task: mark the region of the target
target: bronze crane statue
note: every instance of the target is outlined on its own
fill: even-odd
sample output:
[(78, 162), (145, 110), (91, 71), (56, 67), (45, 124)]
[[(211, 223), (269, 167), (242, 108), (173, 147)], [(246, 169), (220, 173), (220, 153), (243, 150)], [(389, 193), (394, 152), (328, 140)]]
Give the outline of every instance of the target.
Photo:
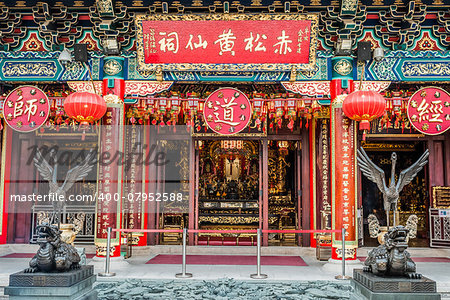
[(93, 150), (90, 151), (82, 162), (78, 164), (67, 172), (64, 182), (61, 186), (58, 185), (57, 178), (57, 171), (58, 165), (56, 157), (56, 152), (53, 148), (49, 154), (50, 160), (53, 160), (54, 163), (52, 167), (49, 162), (46, 161), (38, 149), (34, 158), (34, 163), (41, 176), (49, 183), (49, 192), (55, 197), (52, 203), (54, 211), (53, 210), (52, 223), (56, 216), (58, 220), (58, 228), (60, 227), (61, 219), (61, 212), (65, 206), (66, 196), (66, 192), (73, 186), (76, 181), (79, 181), (86, 177), (93, 167), (91, 161), (94, 156)]
[(394, 215), (393, 219), (394, 227), (397, 225), (396, 218), (397, 202), (398, 204), (399, 194), (405, 186), (409, 184), (412, 180), (428, 161), (429, 152), (427, 149), (416, 162), (406, 169), (401, 171), (397, 182), (395, 182), (395, 167), (397, 159), (397, 155), (394, 151), (391, 156), (392, 165), (391, 174), (391, 179), (388, 187), (386, 184), (384, 171), (372, 162), (362, 147), (358, 151), (358, 164), (362, 172), (368, 179), (377, 184), (377, 186), (383, 195), (384, 204), (384, 208), (387, 218), (387, 226), (389, 230), (389, 213), (392, 209)]

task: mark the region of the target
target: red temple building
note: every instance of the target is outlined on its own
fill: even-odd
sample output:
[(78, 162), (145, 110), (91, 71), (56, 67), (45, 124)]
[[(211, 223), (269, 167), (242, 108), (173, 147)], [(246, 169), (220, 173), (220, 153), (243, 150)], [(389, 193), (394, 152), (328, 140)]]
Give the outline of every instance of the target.
[[(255, 235), (244, 231), (257, 229), (281, 231), (262, 234), (263, 245), (271, 247), (296, 246), (329, 249), (333, 259), (342, 259), (342, 233), (290, 233), (289, 230), (315, 230), (346, 229), (346, 258), (356, 259), (358, 246), (377, 246), (378, 225), (385, 226), (387, 222), (382, 195), (377, 186), (361, 174), (357, 164), (357, 149), (363, 147), (372, 161), (384, 171), (388, 183), (392, 168), (391, 152), (397, 152), (396, 177), (429, 149), (428, 163), (400, 193), (396, 215), (400, 225), (405, 225), (412, 214), (417, 215), (417, 233), (410, 245), (425, 247), (450, 247), (450, 35), (450, 3), (446, 0), (402, 0), (212, 1), (208, 0), (154, 1), (0, 1), (0, 86), (2, 117), (0, 190), (0, 243), (35, 243), (35, 225), (56, 220), (54, 208), (61, 209), (56, 218), (77, 232), (75, 244), (97, 245), (97, 256), (105, 256), (107, 227), (136, 230), (131, 234), (112, 233), (113, 256), (120, 255), (120, 244), (126, 242), (138, 246), (181, 243), (181, 234), (176, 232), (146, 233), (143, 229), (188, 229), (190, 245), (250, 246), (256, 243)], [(375, 113), (369, 98), (357, 96), (350, 115), (344, 113), (347, 97), (357, 91), (371, 91), (382, 99), (381, 112)], [(91, 149), (96, 160), (85, 173), (73, 169), (81, 165)], [(56, 205), (52, 198), (61, 195), (67, 200)]]

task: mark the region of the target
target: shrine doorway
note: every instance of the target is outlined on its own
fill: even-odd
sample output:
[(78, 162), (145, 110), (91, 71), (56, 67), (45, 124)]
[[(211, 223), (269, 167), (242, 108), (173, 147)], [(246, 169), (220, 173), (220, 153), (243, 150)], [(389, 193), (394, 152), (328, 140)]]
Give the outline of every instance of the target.
[[(290, 140), (273, 140), (268, 142), (268, 225), (269, 229), (280, 230), (295, 230), (301, 228), (300, 223), (301, 213), (300, 188), (301, 184), (300, 177), (300, 141)], [(297, 234), (289, 233), (275, 233), (268, 235), (268, 244), (280, 246), (293, 246), (299, 243)]]
[[(83, 133), (64, 123), (58, 127), (53, 125), (43, 128), (37, 132), (25, 133), (16, 132), (7, 126), (3, 132), (3, 139), (7, 140), (8, 149), (14, 149), (14, 151), (8, 150), (8, 158), (5, 165), (8, 169), (4, 179), (5, 196), (8, 200), (8, 243), (36, 243), (37, 236), (36, 226), (44, 222), (52, 222), (57, 223), (58, 219), (64, 224), (74, 225), (78, 231), (75, 241), (78, 244), (93, 244), (95, 227), (95, 195), (97, 187), (97, 170), (95, 165), (81, 180), (71, 183), (67, 172), (85, 159), (89, 151), (98, 147), (98, 130), (92, 126), (86, 129), (84, 134), (85, 138), (81, 140)], [(51, 167), (52, 177), (56, 178), (56, 184), (59, 188), (68, 182), (69, 187), (65, 192), (65, 200), (60, 206), (61, 214), (54, 214), (57, 206), (50, 197), (44, 197), (52, 194), (49, 183), (43, 176), (37, 167), (35, 161), (37, 150), (42, 156), (42, 160)], [(27, 196), (27, 201), (17, 199)]]
[[(429, 245), (428, 238), (428, 218), (429, 200), (428, 165), (426, 165), (408, 185), (404, 187), (399, 196), (397, 217), (399, 224), (405, 226), (409, 221), (411, 215), (417, 215), (417, 237), (409, 240), (409, 245), (415, 247), (425, 247)], [(426, 142), (422, 141), (409, 142), (374, 142), (363, 143), (363, 146), (371, 160), (384, 171), (387, 185), (390, 181), (392, 164), (391, 155), (394, 150), (397, 154), (397, 158), (395, 172), (395, 179), (398, 180), (399, 173), (413, 164), (422, 155), (426, 148)], [(376, 238), (370, 238), (371, 223), (375, 222), (382, 226), (386, 226), (387, 222), (386, 214), (383, 208), (383, 197), (376, 185), (364, 176), (361, 176), (361, 182), (362, 200), (364, 223), (364, 246), (377, 246), (378, 242)], [(393, 215), (391, 211), (390, 216), (390, 224), (393, 225)], [(374, 215), (377, 220), (371, 217), (369, 221), (369, 215)]]
[[(261, 143), (257, 140), (241, 140), (232, 139), (228, 140), (198, 140), (198, 179), (197, 219), (196, 225), (198, 229), (217, 230), (246, 230), (260, 228), (262, 210), (260, 190), (262, 176), (260, 163)], [(198, 245), (253, 245), (255, 240), (252, 234), (199, 233), (197, 241)]]
[[(300, 183), (300, 140), (246, 140), (234, 139), (224, 140), (212, 139), (197, 141), (197, 150), (196, 160), (198, 160), (196, 204), (196, 229), (219, 230), (244, 230), (262, 228), (266, 229), (285, 230), (299, 229), (301, 214), (299, 191)], [(207, 233), (199, 233), (196, 239), (197, 245), (255, 245), (256, 239), (253, 234)], [(265, 244), (277, 246), (290, 246), (297, 245), (299, 241), (296, 234), (277, 233), (265, 235)]]

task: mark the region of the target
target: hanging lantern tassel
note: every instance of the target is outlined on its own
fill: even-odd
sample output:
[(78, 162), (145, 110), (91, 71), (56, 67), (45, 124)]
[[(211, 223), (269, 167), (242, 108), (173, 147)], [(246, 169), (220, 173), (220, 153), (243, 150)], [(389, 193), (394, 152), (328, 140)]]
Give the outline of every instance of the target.
[(365, 119), (367, 120), (364, 120), (360, 121), (359, 128), (359, 130), (363, 130), (363, 141), (367, 140), (366, 139), (366, 134), (370, 129), (370, 124), (369, 120)]
[(80, 130), (84, 131), (82, 133), (81, 140), (84, 141), (85, 139), (86, 133), (86, 129), (90, 128), (89, 127), (89, 123), (85, 122), (81, 122), (80, 127), (79, 125)]

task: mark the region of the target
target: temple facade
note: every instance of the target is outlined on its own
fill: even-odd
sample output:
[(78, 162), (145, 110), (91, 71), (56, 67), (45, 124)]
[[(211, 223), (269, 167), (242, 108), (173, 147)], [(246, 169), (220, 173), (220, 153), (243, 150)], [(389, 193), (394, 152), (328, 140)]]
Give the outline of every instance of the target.
[[(450, 5), (444, 0), (401, 0), (213, 1), (44, 1), (0, 1), (0, 88), (2, 113), (1, 160), (0, 243), (32, 243), (36, 241), (35, 227), (41, 223), (58, 221), (77, 232), (75, 243), (96, 245), (99, 257), (105, 255), (107, 227), (136, 230), (131, 234), (113, 233), (113, 255), (120, 256), (120, 244), (138, 245), (181, 244), (181, 234), (174, 232), (149, 233), (137, 231), (144, 229), (177, 229), (200, 230), (189, 234), (189, 245), (251, 246), (256, 244), (255, 235), (244, 231), (259, 229), (280, 231), (263, 234), (263, 246), (331, 247), (331, 258), (342, 259), (342, 233), (321, 233), (320, 230), (345, 229), (346, 257), (355, 260), (358, 246), (377, 246), (377, 237), (388, 222), (381, 193), (377, 185), (362, 175), (357, 165), (357, 151), (361, 146), (371, 159), (384, 173), (387, 184), (416, 161), (425, 151), (429, 151), (428, 163), (400, 193), (396, 211), (390, 214), (390, 225), (396, 215), (399, 225), (417, 224), (417, 233), (409, 245), (424, 247), (450, 247), (450, 90)], [(385, 99), (385, 111), (379, 116), (356, 117), (344, 114), (345, 98), (354, 91), (373, 91)], [(95, 122), (93, 103), (85, 99), (77, 100), (73, 110), (87, 114), (81, 119), (69, 111), (66, 101), (73, 93), (99, 94), (106, 104), (106, 112)], [(290, 233), (289, 230), (318, 230), (311, 233)], [(96, 159), (83, 170), (86, 157)], [(370, 127), (359, 126), (364, 118), (369, 119)], [(391, 158), (392, 152), (398, 153), (395, 167)], [(67, 200), (62, 204), (53, 200), (60, 196)]]

